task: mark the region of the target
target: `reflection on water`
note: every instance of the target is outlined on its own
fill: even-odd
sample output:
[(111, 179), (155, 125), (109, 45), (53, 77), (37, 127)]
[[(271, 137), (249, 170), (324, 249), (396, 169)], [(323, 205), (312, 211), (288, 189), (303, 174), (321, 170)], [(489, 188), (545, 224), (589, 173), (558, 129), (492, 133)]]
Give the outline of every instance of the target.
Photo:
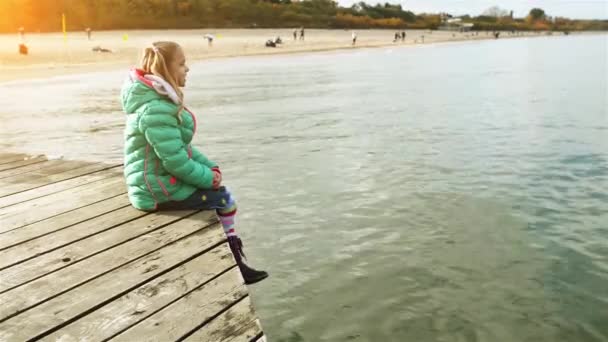
[[(188, 105), (198, 114), (199, 128), (196, 143), (223, 167), (226, 179), (241, 204), (240, 228), (253, 265), (267, 268), (273, 277), (252, 289), (257, 310), (272, 341), (608, 341), (608, 135), (608, 36), (599, 35), (427, 46), (420, 48), (364, 50), (346, 53), (218, 60), (193, 65), (187, 92)], [(1, 85), (2, 149), (58, 154), (77, 159), (121, 160), (123, 116), (117, 102), (124, 71)]]

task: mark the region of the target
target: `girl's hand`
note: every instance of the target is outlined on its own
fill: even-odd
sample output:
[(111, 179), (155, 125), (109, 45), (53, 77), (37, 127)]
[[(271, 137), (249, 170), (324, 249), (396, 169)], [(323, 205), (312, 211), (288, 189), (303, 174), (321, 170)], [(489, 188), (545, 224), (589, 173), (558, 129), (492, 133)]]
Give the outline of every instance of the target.
[(212, 187), (216, 190), (221, 186), (222, 177), (221, 172), (218, 167), (213, 167), (212, 170), (214, 174), (213, 179)]

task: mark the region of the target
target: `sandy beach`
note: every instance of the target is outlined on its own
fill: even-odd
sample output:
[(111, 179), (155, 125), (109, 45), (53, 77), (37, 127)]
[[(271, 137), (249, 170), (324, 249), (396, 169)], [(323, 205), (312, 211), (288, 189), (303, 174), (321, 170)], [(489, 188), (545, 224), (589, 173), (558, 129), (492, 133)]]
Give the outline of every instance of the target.
[[(197, 30), (104, 31), (92, 33), (92, 40), (88, 40), (85, 32), (70, 32), (65, 40), (61, 33), (38, 34), (34, 33), (26, 33), (25, 40), (30, 52), (26, 57), (17, 53), (20, 39), (17, 34), (0, 34), (0, 82), (14, 80), (84, 72), (109, 70), (134, 65), (138, 61), (142, 48), (154, 41), (163, 40), (178, 41), (185, 49), (190, 61), (211, 58), (323, 51), (342, 49), (363, 48), (390, 46), (407, 46), (436, 43), (485, 39), (494, 39), (491, 33), (481, 32), (462, 33), (445, 31), (408, 30), (405, 41), (393, 42), (394, 30), (357, 30), (357, 44), (353, 47), (351, 43), (351, 30), (321, 30), (311, 29), (305, 31), (305, 40), (293, 40), (293, 29), (203, 29)], [(274, 39), (279, 35), (285, 43), (275, 48), (264, 47), (264, 43), (269, 39)], [(501, 32), (501, 39), (529, 36), (538, 36), (540, 33), (521, 33), (515, 36), (509, 32)], [(216, 37), (211, 47), (204, 38), (204, 34), (211, 34)], [(113, 51), (108, 53), (94, 52), (92, 48), (99, 47)]]

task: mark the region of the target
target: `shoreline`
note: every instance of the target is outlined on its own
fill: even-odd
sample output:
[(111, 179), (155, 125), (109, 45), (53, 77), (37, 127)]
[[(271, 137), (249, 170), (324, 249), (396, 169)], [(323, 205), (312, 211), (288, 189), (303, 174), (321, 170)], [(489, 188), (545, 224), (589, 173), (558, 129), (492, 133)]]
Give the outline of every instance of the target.
[[(44, 78), (62, 75), (109, 71), (131, 67), (138, 59), (141, 48), (155, 40), (169, 39), (177, 41), (185, 48), (189, 63), (228, 58), (316, 53), (390, 47), (398, 48), (490, 40), (496, 40), (486, 32), (461, 32), (444, 31), (410, 30), (404, 43), (389, 41), (394, 30), (368, 30), (356, 31), (359, 36), (357, 46), (352, 46), (350, 42), (350, 31), (340, 30), (309, 30), (308, 41), (292, 41), (284, 38), (284, 45), (276, 48), (267, 48), (262, 46), (262, 37), (267, 37), (276, 32), (283, 33), (282, 37), (287, 37), (288, 30), (263, 30), (236, 29), (224, 31), (227, 35), (216, 40), (213, 47), (209, 47), (200, 39), (205, 30), (129, 31), (135, 38), (130, 41), (116, 43), (117, 31), (105, 31), (95, 34), (101, 38), (88, 42), (77, 33), (69, 33), (68, 43), (64, 43), (62, 34), (32, 34), (33, 39), (27, 42), (28, 46), (42, 45), (44, 49), (40, 54), (37, 50), (35, 57), (25, 56), (10, 56), (17, 54), (6, 49), (7, 41), (16, 40), (13, 36), (0, 35), (0, 44), (5, 48), (0, 50), (0, 57), (4, 57), (0, 63), (0, 84), (9, 82)], [(508, 39), (564, 36), (560, 34), (521, 33), (516, 35), (502, 31), (500, 39)], [(89, 47), (95, 45), (112, 47), (117, 52), (109, 54), (92, 53)], [(606, 32), (577, 32), (572, 35), (606, 34)], [(253, 40), (260, 41), (259, 45), (251, 45)], [(49, 61), (44, 63), (46, 57)]]

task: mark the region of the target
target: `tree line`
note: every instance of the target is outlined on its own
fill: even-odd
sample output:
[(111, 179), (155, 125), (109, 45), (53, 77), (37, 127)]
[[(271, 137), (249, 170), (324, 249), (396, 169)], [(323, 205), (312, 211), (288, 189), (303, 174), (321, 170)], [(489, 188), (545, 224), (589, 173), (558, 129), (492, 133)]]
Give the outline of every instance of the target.
[[(61, 30), (61, 15), (65, 14), (67, 18), (67, 29), (71, 31), (82, 30), (89, 27), (94, 30), (126, 29), (203, 28), (207, 27), (224, 28), (265, 28), (288, 27), (331, 28), (382, 28), (405, 29), (409, 28), (434, 29), (441, 27), (445, 16), (438, 14), (416, 14), (405, 9), (401, 5), (388, 3), (372, 5), (360, 1), (350, 7), (342, 7), (331, 0), (128, 0), (0, 0), (0, 32), (16, 32), (21, 26), (28, 32), (48, 32)], [(503, 11), (488, 13), (475, 17), (464, 16), (464, 20), (474, 24), (475, 30), (608, 30), (608, 21), (592, 20), (574, 20), (548, 17), (541, 9), (534, 9), (527, 18), (514, 18)]]

